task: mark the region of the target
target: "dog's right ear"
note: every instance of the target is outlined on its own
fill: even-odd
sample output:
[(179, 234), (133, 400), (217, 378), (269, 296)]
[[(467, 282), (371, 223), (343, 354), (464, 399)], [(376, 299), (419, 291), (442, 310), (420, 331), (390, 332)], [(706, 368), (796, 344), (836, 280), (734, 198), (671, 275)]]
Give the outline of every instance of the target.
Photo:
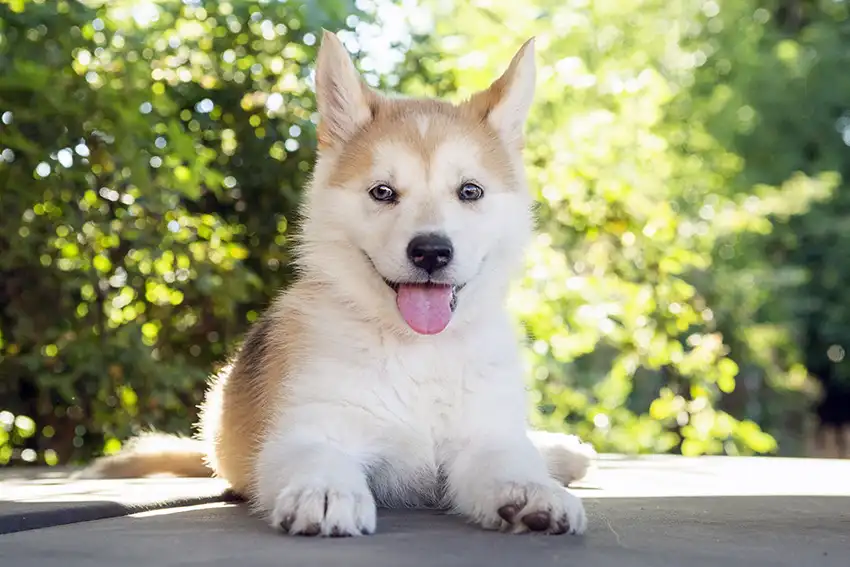
[(523, 143), (523, 128), (534, 97), (536, 75), (534, 38), (530, 38), (517, 52), (507, 69), (488, 89), (474, 94), (466, 104), (472, 111), (475, 116), (488, 121), (505, 143), (511, 147), (521, 147)]
[(335, 33), (324, 30), (317, 61), (315, 79), (319, 122), (317, 130), (319, 148), (323, 149), (332, 147), (347, 141), (367, 122), (372, 118), (371, 104), (376, 95), (362, 80), (343, 44)]

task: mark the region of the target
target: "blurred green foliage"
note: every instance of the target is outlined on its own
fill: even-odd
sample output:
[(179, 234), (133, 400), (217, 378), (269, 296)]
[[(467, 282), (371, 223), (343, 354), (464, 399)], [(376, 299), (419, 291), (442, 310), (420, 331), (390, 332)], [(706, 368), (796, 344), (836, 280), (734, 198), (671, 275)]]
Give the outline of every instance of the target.
[[(752, 454), (776, 452), (797, 453), (813, 389), (808, 373), (845, 334), (850, 321), (842, 294), (845, 200), (841, 183), (850, 122), (843, 105), (845, 3), (733, 1), (668, 3), (657, 0), (561, 0), (401, 3), (347, 0), (106, 2), (0, 0), (0, 425), (0, 462), (65, 463), (112, 451), (141, 426), (187, 432), (203, 390), (204, 381), (278, 289), (291, 281), (288, 241), (295, 208), (313, 160), (315, 113), (310, 76), (321, 28), (341, 30), (371, 83), (413, 94), (463, 96), (491, 81), (526, 38), (537, 36), (539, 91), (528, 130), (526, 163), (539, 206), (540, 235), (530, 253), (528, 271), (510, 298), (529, 341), (528, 362), (538, 426), (576, 431), (606, 451)], [(790, 24), (786, 6), (806, 5), (805, 18)]]

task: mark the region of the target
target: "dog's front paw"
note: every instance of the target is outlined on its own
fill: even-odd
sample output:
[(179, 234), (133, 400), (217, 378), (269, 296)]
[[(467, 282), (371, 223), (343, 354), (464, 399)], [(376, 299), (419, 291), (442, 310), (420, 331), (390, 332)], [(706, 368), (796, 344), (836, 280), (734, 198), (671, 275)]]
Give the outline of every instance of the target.
[(498, 527), (520, 533), (531, 531), (552, 534), (581, 534), (586, 530), (587, 522), (584, 506), (579, 498), (555, 483), (505, 483), (498, 488), (493, 499), (493, 508), (490, 514), (490, 522), (483, 522), (490, 527)]
[(276, 500), (271, 517), (272, 527), (293, 535), (343, 537), (373, 534), (376, 526), (376, 507), (374, 499), (368, 488), (340, 490), (326, 487), (310, 486), (288, 486), (281, 491)]

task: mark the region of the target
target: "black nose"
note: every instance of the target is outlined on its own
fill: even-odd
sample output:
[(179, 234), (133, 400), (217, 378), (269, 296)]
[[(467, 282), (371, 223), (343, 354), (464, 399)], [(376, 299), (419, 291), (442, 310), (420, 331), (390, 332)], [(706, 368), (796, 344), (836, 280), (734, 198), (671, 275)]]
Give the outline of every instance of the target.
[(415, 266), (424, 270), (429, 274), (431, 274), (449, 264), (453, 255), (453, 247), (450, 240), (444, 236), (437, 234), (423, 234), (415, 237), (409, 242), (407, 249), (407, 255), (410, 260)]

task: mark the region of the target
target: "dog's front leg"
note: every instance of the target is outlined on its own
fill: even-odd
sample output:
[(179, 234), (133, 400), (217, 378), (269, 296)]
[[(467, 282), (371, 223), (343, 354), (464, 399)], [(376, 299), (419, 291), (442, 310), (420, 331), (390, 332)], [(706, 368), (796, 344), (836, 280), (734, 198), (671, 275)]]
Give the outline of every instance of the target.
[(582, 501), (549, 475), (544, 459), (526, 435), (513, 434), (509, 436), (489, 435), (481, 439), (467, 439), (457, 445), (457, 450), (449, 467), (448, 481), (455, 509), (488, 529), (504, 529), (519, 533), (529, 531), (557, 534), (570, 533), (579, 534), (585, 532), (587, 521)]
[(295, 535), (340, 537), (373, 534), (376, 526), (376, 505), (360, 460), (354, 451), (316, 429), (305, 428), (281, 433), (266, 440), (259, 456), (257, 475), (257, 505), (267, 516), (273, 528)]

